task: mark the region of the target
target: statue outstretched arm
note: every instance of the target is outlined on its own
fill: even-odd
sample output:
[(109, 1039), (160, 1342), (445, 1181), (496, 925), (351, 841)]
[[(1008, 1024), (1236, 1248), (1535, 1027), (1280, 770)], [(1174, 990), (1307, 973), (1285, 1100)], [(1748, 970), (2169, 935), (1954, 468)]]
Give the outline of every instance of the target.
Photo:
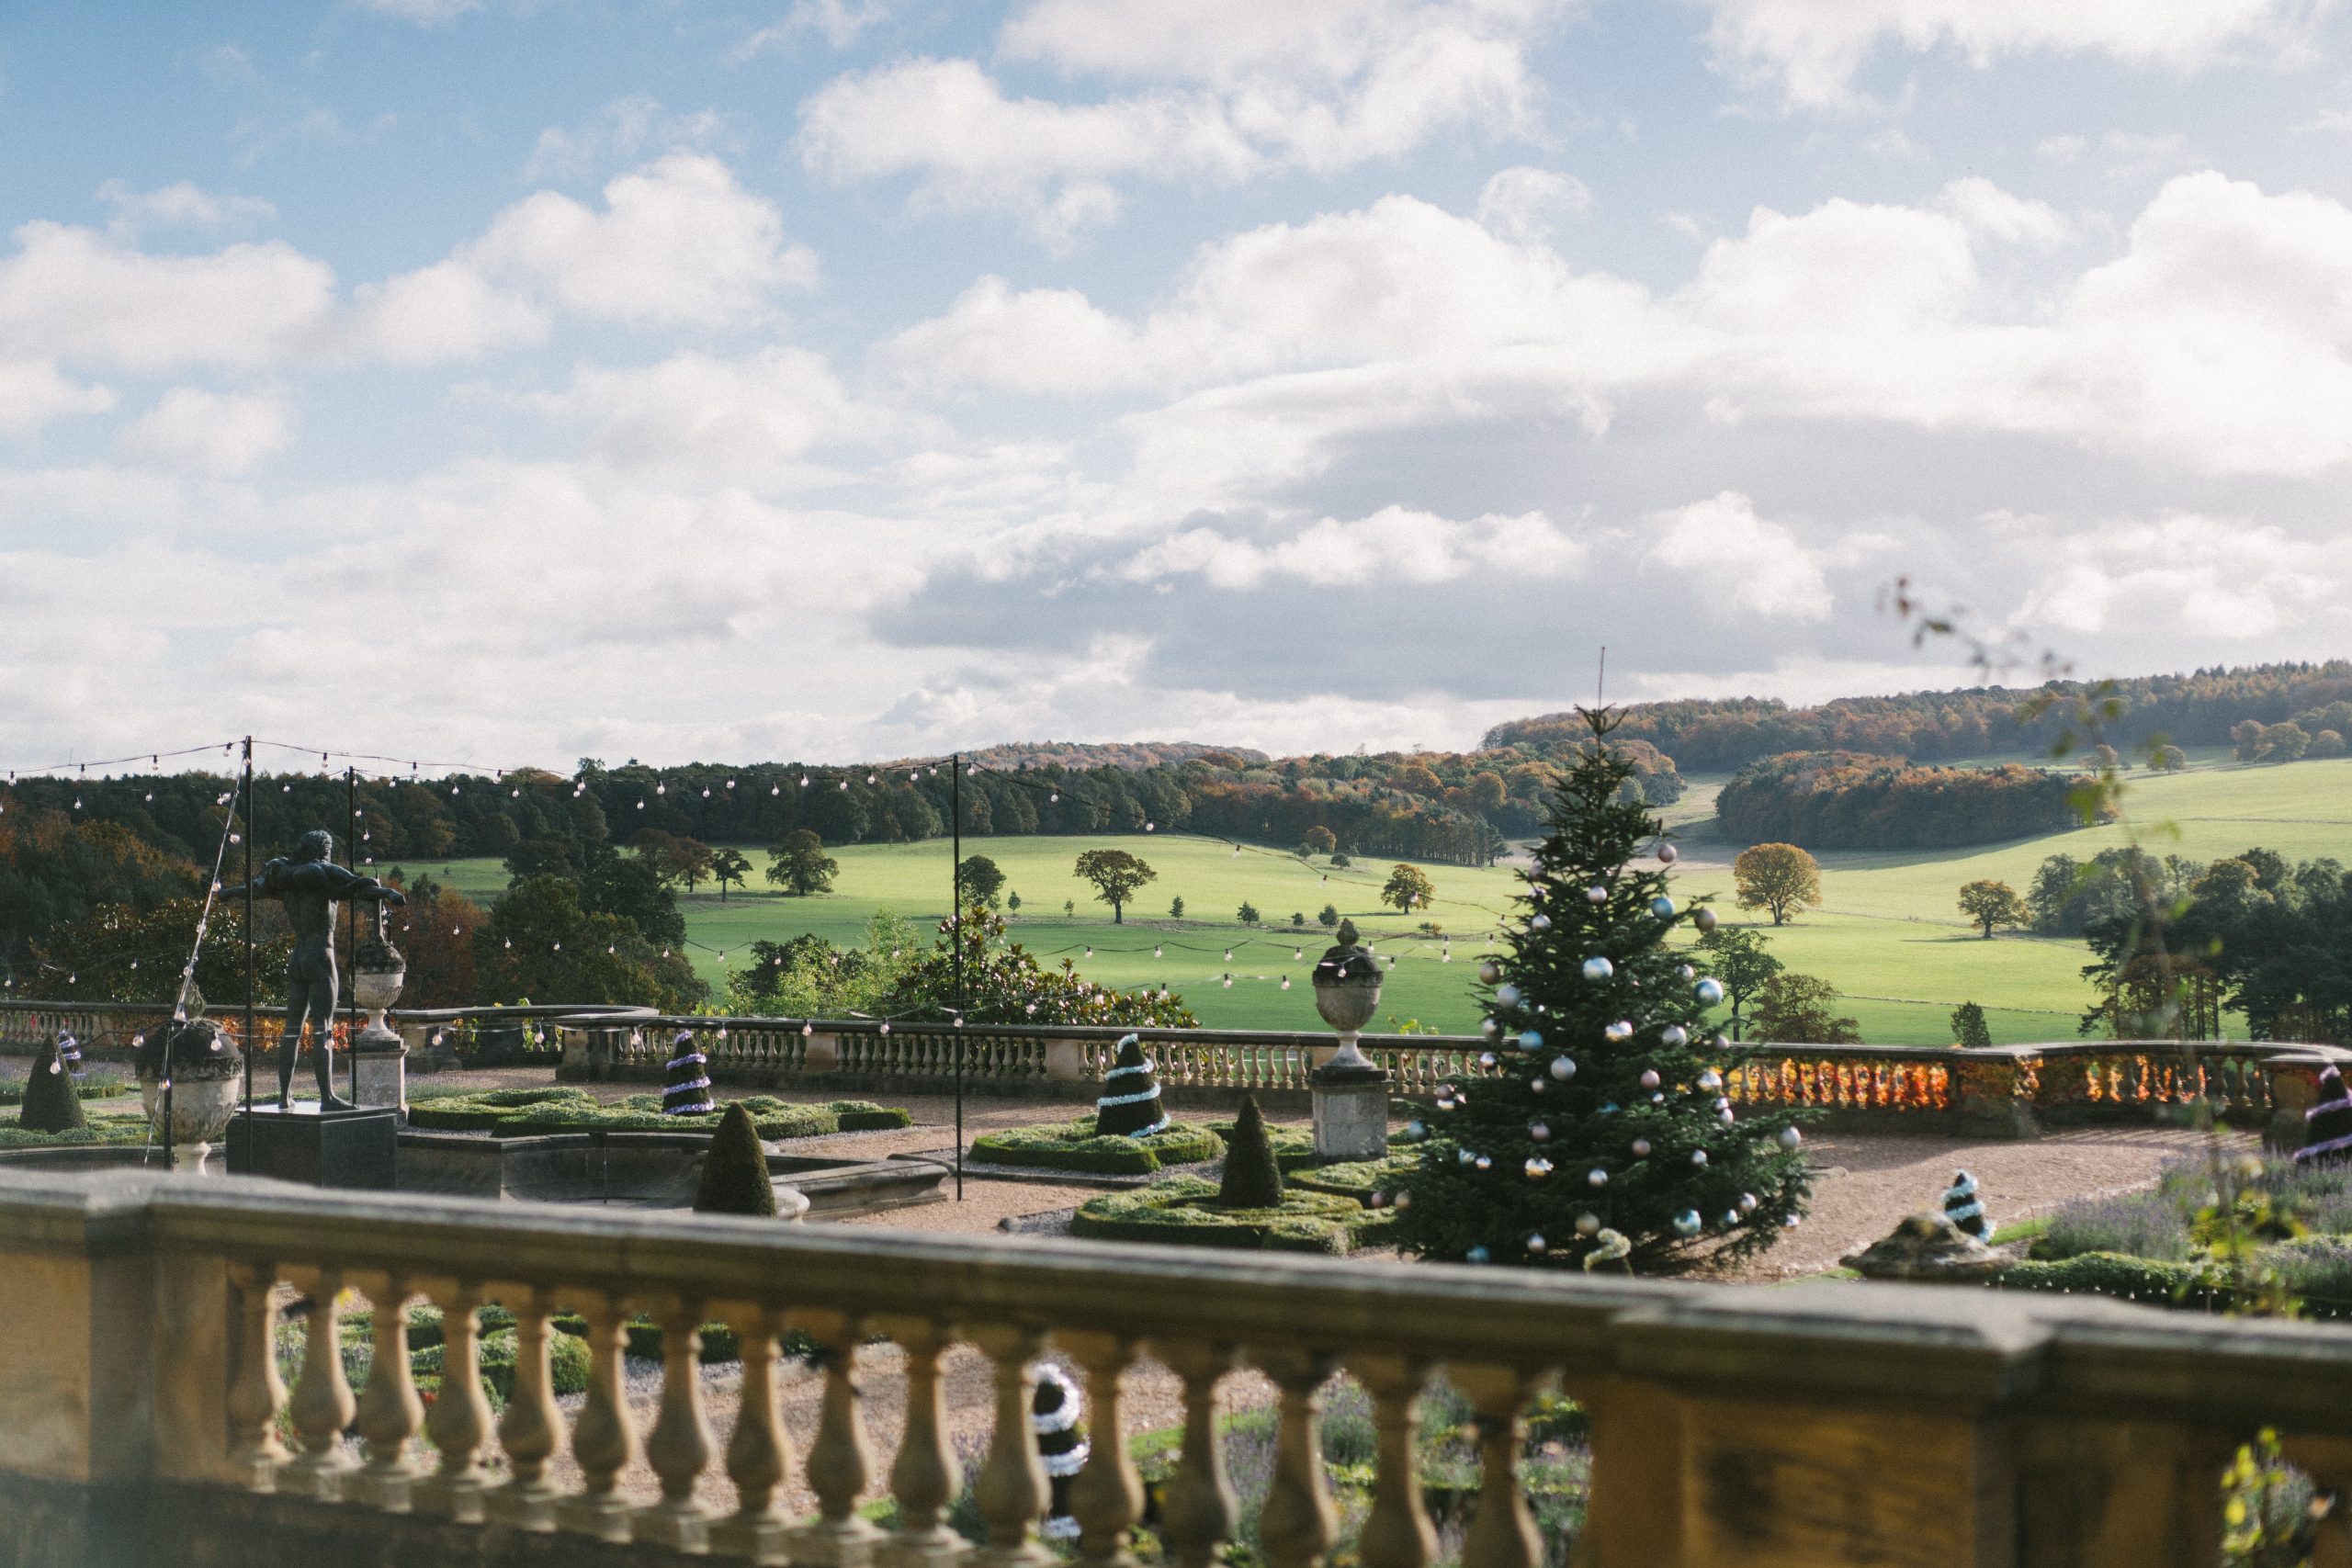
[(406, 904), (405, 895), (399, 889), (388, 886), (375, 879), (330, 863), (322, 864), (329, 896), (338, 900), (377, 902), (397, 907)]

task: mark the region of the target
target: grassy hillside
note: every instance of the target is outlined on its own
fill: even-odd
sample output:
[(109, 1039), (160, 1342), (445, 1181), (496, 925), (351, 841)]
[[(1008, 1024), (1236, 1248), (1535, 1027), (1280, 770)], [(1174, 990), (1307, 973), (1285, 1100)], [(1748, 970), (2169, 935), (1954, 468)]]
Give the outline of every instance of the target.
[[(1210, 1025), (1318, 1029), (1306, 973), (1329, 938), (1313, 919), (1328, 900), (1401, 960), (1383, 996), (1383, 1022), (1412, 1020), (1450, 1032), (1475, 1028), (1471, 964), (1515, 886), (1509, 870), (1425, 865), (1439, 893), (1435, 908), (1406, 920), (1376, 904), (1387, 861), (1337, 871), (1275, 852), (1180, 835), (1104, 839), (1005, 838), (970, 840), (966, 850), (995, 858), (1025, 903), (1015, 931), (1032, 950), (1120, 987), (1166, 982)], [(2024, 890), (2043, 856), (2062, 851), (2082, 858), (2125, 840), (2122, 827), (2111, 826), (1944, 853), (1862, 852), (1823, 853), (1825, 907), (1770, 934), (1775, 951), (1793, 967), (1827, 977), (1844, 991), (1867, 1039), (1892, 1043), (1945, 1043), (1950, 1009), (1963, 999), (1981, 1003), (1999, 1041), (2069, 1040), (2090, 996), (2078, 973), (2087, 955), (2081, 943), (2008, 935), (1980, 941), (1953, 906), (1961, 884), (1991, 876)], [(2352, 863), (2352, 759), (2259, 768), (2211, 765), (2134, 782), (2127, 802), (2143, 840), (2156, 851), (2211, 861), (2258, 844), (2297, 860), (2330, 854)], [(927, 924), (947, 910), (949, 852), (942, 840), (917, 845), (850, 846), (831, 852), (842, 865), (834, 894), (797, 900), (765, 892), (681, 898), (694, 940), (739, 952), (751, 941), (811, 931), (847, 944), (878, 908)], [(1732, 846), (1711, 836), (1712, 798), (1722, 779), (1707, 777), (1668, 814), (1685, 844), (1679, 896), (1714, 894), (1729, 914)], [(1092, 846), (1127, 848), (1160, 872), (1120, 928), (1069, 870), (1076, 853)], [(493, 897), (505, 881), (496, 862), (465, 861), (425, 868), (480, 899)], [(1245, 898), (1278, 929), (1244, 930), (1234, 914)], [(1454, 941), (1449, 944), (1409, 934), (1420, 918), (1434, 919)], [(706, 978), (721, 979), (717, 954), (696, 953)], [(1187, 920), (1166, 917), (1174, 896), (1186, 899)], [(1288, 923), (1294, 910), (1307, 917), (1307, 929), (1294, 935)]]

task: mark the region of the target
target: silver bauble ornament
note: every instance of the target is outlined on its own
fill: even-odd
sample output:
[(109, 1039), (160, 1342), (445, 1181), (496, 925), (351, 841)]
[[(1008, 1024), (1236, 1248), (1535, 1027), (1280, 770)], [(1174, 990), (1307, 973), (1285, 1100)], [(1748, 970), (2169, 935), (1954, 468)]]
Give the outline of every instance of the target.
[(1694, 997), (1702, 1007), (1711, 1008), (1720, 1005), (1724, 998), (1724, 991), (1721, 982), (1711, 976), (1698, 981), (1694, 987)]
[(1465, 1167), (1471, 1165), (1476, 1156), (1473, 1151), (1464, 1148), (1457, 1150), (1457, 1159), (1459, 1164)]
[(1740, 1196), (1737, 1206), (1742, 1214), (1753, 1213), (1759, 1205), (1759, 1200), (1752, 1193), (1744, 1192)]
[(1530, 921), (1531, 929), (1538, 931), (1548, 931), (1553, 923), (1548, 916), (1539, 912), (1532, 916)]
[(1736, 1227), (1741, 1223), (1742, 1215), (1737, 1210), (1734, 1209), (1725, 1213), (1721, 1223), (1727, 1228)]
[(1617, 1021), (1604, 1027), (1604, 1038), (1613, 1042), (1621, 1042), (1631, 1038), (1634, 1032), (1634, 1026), (1629, 1021)]
[(1482, 1021), (1480, 1027), (1482, 1034), (1490, 1039), (1495, 1038), (1501, 1032), (1502, 1025), (1499, 1020), (1490, 1016)]
[(1645, 1090), (1654, 1090), (1658, 1088), (1661, 1080), (1658, 1074), (1654, 1070), (1645, 1070), (1640, 1076), (1640, 1086)]
[(1696, 1235), (1702, 1226), (1701, 1219), (1696, 1210), (1687, 1210), (1676, 1216), (1673, 1224), (1678, 1234), (1687, 1237)]
[(1555, 1080), (1565, 1082), (1573, 1077), (1577, 1067), (1573, 1059), (1564, 1055), (1554, 1058), (1549, 1066), (1550, 1075)]
[(1588, 1183), (1595, 1189), (1605, 1187), (1609, 1180), (1609, 1174), (1604, 1168), (1594, 1168), (1588, 1172)]
[(1803, 1142), (1801, 1131), (1793, 1126), (1784, 1128), (1777, 1136), (1779, 1144), (1784, 1150), (1794, 1151), (1800, 1147)]
[(1596, 955), (1586, 958), (1582, 966), (1582, 976), (1589, 982), (1599, 983), (1610, 979), (1614, 974), (1614, 964), (1605, 956)]
[(1407, 1210), (1411, 1206), (1412, 1199), (1410, 1191), (1400, 1191), (1396, 1196), (1394, 1202), (1396, 1208), (1400, 1212)]
[(1481, 963), (1478, 971), (1478, 977), (1482, 983), (1491, 986), (1495, 985), (1501, 977), (1501, 971), (1499, 965), (1490, 959)]
[(1696, 1081), (1699, 1089), (1706, 1092), (1718, 1092), (1723, 1088), (1724, 1080), (1720, 1072), (1713, 1068), (1709, 1068), (1702, 1071)]
[(1718, 918), (1713, 908), (1702, 907), (1692, 915), (1692, 921), (1697, 930), (1703, 934), (1714, 931), (1718, 923)]
[(1717, 1112), (1717, 1119), (1722, 1125), (1728, 1127), (1736, 1125), (1736, 1116), (1733, 1111), (1727, 1108)]
[(1589, 1237), (1595, 1235), (1601, 1227), (1600, 1217), (1594, 1213), (1588, 1212), (1580, 1214), (1575, 1222), (1575, 1228), (1579, 1235)]
[(1367, 1207), (1376, 1210), (1385, 1207), (1387, 1202), (1387, 1194), (1376, 1190), (1368, 1195)]
[(1669, 1049), (1681, 1049), (1689, 1043), (1689, 1035), (1687, 1030), (1679, 1024), (1671, 1024), (1660, 1032), (1661, 1044)]
[(1708, 1157), (1705, 1150), (1702, 1149), (1692, 1150), (1690, 1162), (1696, 1168), (1704, 1168), (1708, 1162)]
[(1408, 1139), (1417, 1142), (1425, 1139), (1428, 1134), (1428, 1127), (1422, 1121), (1417, 1119), (1407, 1122), (1404, 1130)]
[(1547, 1123), (1541, 1122), (1532, 1122), (1529, 1128), (1529, 1134), (1532, 1140), (1538, 1143), (1547, 1142), (1552, 1133)]
[(1638, 1158), (1646, 1158), (1652, 1151), (1652, 1144), (1645, 1138), (1636, 1138), (1631, 1145), (1633, 1154)]
[(1600, 885), (1592, 885), (1586, 889), (1586, 896), (1589, 903), (1596, 905), (1606, 903), (1609, 896), (1607, 887)]
[(1477, 1171), (1484, 1172), (1491, 1169), (1492, 1162), (1490, 1156), (1480, 1155), (1474, 1160), (1474, 1167)]
[(1506, 983), (1495, 987), (1495, 1000), (1498, 1007), (1509, 1008), (1517, 1006), (1522, 998), (1521, 989), (1515, 985)]
[(1524, 1173), (1530, 1180), (1540, 1180), (1548, 1176), (1554, 1168), (1551, 1162), (1540, 1157), (1530, 1157), (1524, 1164)]
[(1688, 964), (1683, 964), (1677, 967), (1676, 974), (1679, 979), (1687, 983), (1696, 979), (1697, 972), (1693, 966)]
[(1494, 1069), (1498, 1065), (1498, 1058), (1494, 1053), (1489, 1052), (1481, 1054), (1477, 1060), (1481, 1068), (1490, 1070)]
[(1526, 1249), (1531, 1255), (1541, 1256), (1546, 1252), (1547, 1248), (1544, 1238), (1539, 1234), (1532, 1234), (1526, 1240)]
[(1660, 863), (1669, 864), (1674, 863), (1679, 857), (1679, 852), (1673, 844), (1668, 843), (1661, 843), (1657, 850), (1657, 856)]

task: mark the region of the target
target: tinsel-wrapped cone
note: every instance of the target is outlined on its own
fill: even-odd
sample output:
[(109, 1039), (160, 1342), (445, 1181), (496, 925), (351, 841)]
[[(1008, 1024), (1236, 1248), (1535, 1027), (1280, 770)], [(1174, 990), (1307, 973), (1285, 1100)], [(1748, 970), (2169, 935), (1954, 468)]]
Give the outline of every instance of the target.
[(1105, 1073), (1103, 1092), (1097, 1101), (1096, 1134), (1142, 1138), (1165, 1129), (1170, 1122), (1161, 1106), (1160, 1090), (1150, 1061), (1143, 1055), (1138, 1036), (1131, 1033), (1120, 1040), (1114, 1066)]

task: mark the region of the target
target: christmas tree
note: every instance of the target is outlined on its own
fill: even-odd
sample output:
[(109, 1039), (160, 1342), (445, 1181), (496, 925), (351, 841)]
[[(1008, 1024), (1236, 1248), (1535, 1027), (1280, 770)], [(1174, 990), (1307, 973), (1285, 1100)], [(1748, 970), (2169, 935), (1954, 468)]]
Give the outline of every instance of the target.
[(714, 1110), (705, 1056), (696, 1044), (694, 1033), (681, 1029), (673, 1038), (673, 1055), (665, 1066), (662, 1113), (670, 1115), (707, 1114)]
[(18, 1126), (30, 1132), (57, 1133), (87, 1126), (78, 1094), (56, 1045), (46, 1043), (40, 1047), (28, 1077), (19, 1114)]
[[(1800, 1132), (1785, 1116), (1767, 1123), (1740, 1122), (1726, 1097), (1724, 1075), (1739, 1064), (1740, 1051), (1703, 1019), (1724, 994), (1669, 939), (1678, 926), (1713, 930), (1712, 909), (1678, 910), (1662, 868), (1677, 857), (1661, 820), (1624, 787), (1636, 770), (1604, 742), (1580, 754), (1555, 788), (1548, 835), (1535, 850), (1519, 919), (1480, 973), (1494, 1075), (1443, 1087), (1421, 1132), (1420, 1156), (1396, 1194), (1400, 1247), (1428, 1258), (1577, 1267), (1608, 1230), (1623, 1238), (1625, 1265), (1637, 1274), (1673, 1271), (1711, 1258), (1736, 1258), (1769, 1247), (1801, 1213), (1809, 1189)], [(1614, 722), (1605, 709), (1583, 715), (1600, 742)]]

